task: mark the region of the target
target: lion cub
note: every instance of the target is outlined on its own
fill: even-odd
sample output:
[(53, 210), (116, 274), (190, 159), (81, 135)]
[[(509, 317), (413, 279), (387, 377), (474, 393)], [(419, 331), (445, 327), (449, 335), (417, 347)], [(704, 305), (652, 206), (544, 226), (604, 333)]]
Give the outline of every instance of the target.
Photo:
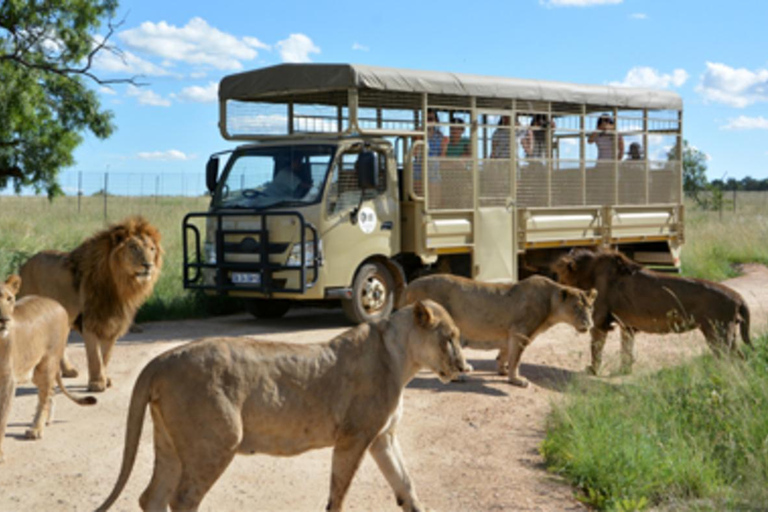
[(65, 395), (79, 405), (91, 405), (97, 403), (94, 397), (75, 398), (70, 394), (61, 381), (60, 365), (70, 329), (69, 320), (66, 310), (57, 302), (51, 299), (35, 296), (26, 297), (16, 302), (15, 297), (21, 284), (21, 277), (12, 274), (0, 287), (0, 462), (3, 457), (2, 444), (16, 384), (31, 379), (37, 387), (39, 400), (32, 427), (25, 432), (28, 439), (41, 438), (44, 424), (50, 423), (52, 414), (52, 397), (56, 382)]
[(98, 510), (105, 511), (116, 501), (129, 476), (136, 456), (147, 406), (151, 409), (154, 427), (155, 465), (151, 482), (139, 500), (143, 510), (196, 510), (207, 492), (223, 473), (236, 454), (296, 455), (308, 450), (333, 446), (330, 495), (326, 511), (342, 511), (344, 497), (366, 451), (373, 456), (404, 511), (425, 510), (419, 501), (401, 455), (395, 431), (403, 412), (402, 397), (403, 389), (422, 367), (432, 370), (445, 383), (466, 369), (459, 342), (459, 331), (445, 309), (430, 300), (398, 311), (387, 319), (355, 327), (324, 343), (304, 344), (265, 342), (246, 337), (202, 339), (163, 353), (148, 363), (137, 379), (130, 402), (122, 467), (113, 491)]
[(575, 288), (559, 284), (543, 276), (533, 276), (513, 284), (484, 283), (458, 276), (443, 274), (420, 277), (408, 285), (403, 303), (408, 304), (418, 300), (431, 299), (443, 305), (455, 321), (461, 332), (463, 345), (480, 349), (500, 349), (497, 361), (499, 374), (507, 375), (511, 384), (523, 387), (528, 387), (528, 381), (519, 375), (518, 371), (523, 351), (535, 337), (557, 323), (568, 323), (581, 332), (587, 332), (592, 326), (593, 305), (597, 294), (596, 289), (587, 293)]

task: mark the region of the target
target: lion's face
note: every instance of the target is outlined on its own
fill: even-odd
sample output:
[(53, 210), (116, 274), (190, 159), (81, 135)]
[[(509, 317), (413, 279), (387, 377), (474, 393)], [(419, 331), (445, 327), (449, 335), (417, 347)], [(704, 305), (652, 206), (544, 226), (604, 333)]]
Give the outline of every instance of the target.
[(460, 344), (460, 333), (453, 320), (444, 308), (431, 300), (416, 302), (414, 306), (415, 330), (419, 340), (417, 344), (417, 358), (421, 364), (435, 372), (443, 383), (447, 383), (457, 378), (459, 374), (470, 370), (463, 357)]
[(19, 290), (21, 283), (21, 277), (12, 274), (4, 283), (0, 284), (0, 338), (7, 338), (13, 321), (12, 316), (15, 308), (16, 296)]
[(589, 270), (595, 256), (591, 251), (581, 250), (577, 250), (570, 253), (557, 260), (551, 268), (557, 276), (557, 281), (562, 284), (578, 288), (585, 290), (591, 288), (593, 285)]
[(593, 324), (592, 316), (594, 303), (597, 296), (597, 290), (593, 289), (588, 292), (571, 287), (564, 286), (558, 292), (555, 306), (557, 314), (561, 321), (568, 323), (574, 327), (578, 332), (587, 332), (592, 328)]
[(154, 239), (145, 234), (136, 234), (116, 240), (117, 244), (112, 253), (112, 261), (113, 269), (117, 271), (140, 284), (150, 283), (154, 281), (158, 273), (161, 259), (160, 248)]

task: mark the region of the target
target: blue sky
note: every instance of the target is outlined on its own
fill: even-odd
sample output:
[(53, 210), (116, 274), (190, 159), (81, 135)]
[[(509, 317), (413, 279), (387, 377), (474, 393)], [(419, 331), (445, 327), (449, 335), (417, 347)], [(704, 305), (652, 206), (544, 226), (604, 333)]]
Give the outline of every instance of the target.
[(218, 135), (217, 81), (226, 74), (287, 62), (349, 63), (595, 84), (619, 84), (670, 89), (680, 94), (684, 101), (684, 138), (709, 156), (709, 177), (768, 177), (768, 2), (761, 0), (733, 0), (729, 2), (694, 0), (523, 0), (455, 2), (395, 1), (376, 3), (342, 1), (218, 2), (194, 0), (171, 2), (123, 0), (118, 12), (123, 21), (111, 40), (124, 51), (124, 62), (108, 54), (94, 64), (96, 73), (103, 78), (143, 75), (139, 80), (149, 85), (139, 88), (123, 85), (99, 89), (104, 107), (115, 112), (116, 133), (104, 142), (89, 136), (76, 151), (76, 169), (84, 172), (201, 173), (209, 153), (233, 147)]

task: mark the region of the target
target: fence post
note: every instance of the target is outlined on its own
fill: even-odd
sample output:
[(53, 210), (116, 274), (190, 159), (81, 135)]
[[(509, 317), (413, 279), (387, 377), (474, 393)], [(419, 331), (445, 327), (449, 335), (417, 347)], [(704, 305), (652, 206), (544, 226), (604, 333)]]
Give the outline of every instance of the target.
[(737, 195), (737, 191), (736, 188), (734, 188), (733, 193), (733, 212), (736, 212)]
[(78, 194), (77, 204), (78, 214), (82, 213), (81, 212), (81, 200), (83, 192), (82, 189), (82, 171), (78, 171), (78, 189), (77, 196)]
[(155, 203), (158, 203), (159, 199), (160, 187), (160, 175), (156, 175), (155, 192)]
[(104, 177), (104, 195), (104, 219), (106, 223), (107, 217), (107, 208), (108, 186), (108, 176), (109, 176), (108, 172), (105, 172)]

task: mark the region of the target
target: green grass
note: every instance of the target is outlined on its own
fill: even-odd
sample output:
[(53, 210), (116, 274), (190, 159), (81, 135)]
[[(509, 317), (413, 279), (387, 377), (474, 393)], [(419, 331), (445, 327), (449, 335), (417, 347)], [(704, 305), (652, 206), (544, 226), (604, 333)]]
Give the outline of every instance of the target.
[[(737, 210), (732, 212), (732, 203), (721, 212), (702, 211), (689, 202), (686, 203), (685, 236), (685, 244), (682, 251), (682, 270), (684, 275), (718, 281), (738, 275), (738, 264), (754, 262), (768, 264), (768, 193), (761, 192), (747, 193), (741, 191), (737, 197)], [(725, 198), (730, 200), (730, 195)]]
[(549, 469), (564, 476), (581, 491), (581, 500), (599, 509), (629, 511), (660, 505), (675, 510), (766, 510), (768, 502), (768, 335), (755, 341), (756, 349), (748, 351), (747, 362), (703, 356), (686, 365), (639, 378), (629, 384), (586, 388), (585, 382), (577, 383), (563, 404), (556, 405), (548, 420), (548, 428), (542, 451)]
[(60, 197), (51, 202), (41, 197), (0, 196), (0, 207), (3, 213), (0, 217), (0, 278), (17, 271), (19, 267), (28, 257), (41, 250), (50, 249), (69, 251), (97, 231), (130, 215), (141, 214), (160, 230), (165, 255), (163, 268), (153, 294), (137, 313), (137, 321), (189, 318), (234, 311), (240, 307), (239, 301), (190, 292), (183, 289), (182, 268), (183, 251), (181, 226), (184, 215), (194, 211), (206, 211), (209, 199), (202, 197), (108, 197), (106, 220), (103, 197), (82, 197), (78, 213), (78, 197)]

